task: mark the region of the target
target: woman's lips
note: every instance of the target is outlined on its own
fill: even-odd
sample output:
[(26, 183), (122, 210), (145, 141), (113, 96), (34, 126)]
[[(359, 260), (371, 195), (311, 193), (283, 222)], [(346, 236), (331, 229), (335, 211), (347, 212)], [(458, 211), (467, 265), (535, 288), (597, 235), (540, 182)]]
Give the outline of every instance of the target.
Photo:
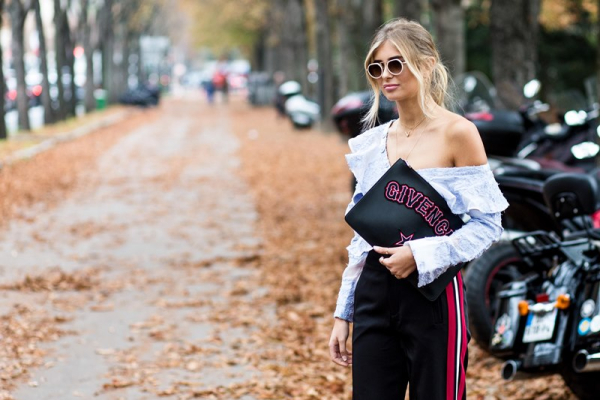
[(397, 88), (400, 85), (394, 84), (385, 84), (387, 85), (383, 85), (383, 89), (387, 91), (391, 91)]

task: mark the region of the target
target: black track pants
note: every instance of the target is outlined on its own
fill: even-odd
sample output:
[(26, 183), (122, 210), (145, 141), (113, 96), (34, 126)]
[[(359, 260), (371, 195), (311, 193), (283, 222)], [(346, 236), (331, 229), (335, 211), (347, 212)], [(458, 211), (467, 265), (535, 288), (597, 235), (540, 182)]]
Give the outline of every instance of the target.
[(467, 329), (466, 304), (462, 279), (460, 272), (437, 300), (431, 303), (405, 280), (397, 279), (383, 266), (378, 261), (379, 255), (371, 251), (356, 287), (353, 338), (353, 400), (403, 400), (409, 383), (410, 399), (435, 400), (466, 399), (465, 377), (467, 365), (467, 345), (470, 335)]

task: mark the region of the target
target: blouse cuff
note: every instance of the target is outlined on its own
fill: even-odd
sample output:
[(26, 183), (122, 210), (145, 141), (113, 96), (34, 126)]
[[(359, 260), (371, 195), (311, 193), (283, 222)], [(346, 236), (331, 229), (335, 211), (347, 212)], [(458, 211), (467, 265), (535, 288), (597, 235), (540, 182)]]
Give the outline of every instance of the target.
[(430, 237), (412, 241), (405, 243), (410, 247), (417, 266), (418, 276), (418, 287), (424, 286), (432, 282), (443, 273), (450, 265), (440, 261), (438, 258), (440, 254), (449, 254), (448, 248), (447, 237)]

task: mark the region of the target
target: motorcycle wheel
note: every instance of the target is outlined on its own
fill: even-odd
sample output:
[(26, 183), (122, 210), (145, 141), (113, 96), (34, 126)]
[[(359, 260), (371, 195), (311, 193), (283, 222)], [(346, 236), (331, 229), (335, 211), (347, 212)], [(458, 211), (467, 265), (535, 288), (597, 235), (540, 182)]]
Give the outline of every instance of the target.
[(469, 327), (473, 337), (483, 349), (488, 350), (493, 330), (493, 320), (498, 301), (497, 294), (505, 284), (521, 277), (528, 267), (510, 243), (505, 242), (494, 245), (480, 257), (469, 264), (465, 277), (466, 292), (468, 307)]
[(600, 393), (600, 372), (587, 372), (579, 373), (574, 371), (570, 365), (565, 365), (561, 371), (561, 375), (566, 384), (573, 393), (581, 400), (593, 400), (598, 399), (598, 393)]

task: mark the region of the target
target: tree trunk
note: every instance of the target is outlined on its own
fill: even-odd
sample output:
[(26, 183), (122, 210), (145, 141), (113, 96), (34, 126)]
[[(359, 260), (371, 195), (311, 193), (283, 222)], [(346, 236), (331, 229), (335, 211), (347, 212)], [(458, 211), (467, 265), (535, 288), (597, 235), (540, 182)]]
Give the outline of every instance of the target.
[(25, 79), (24, 48), (24, 24), (28, 9), (20, 0), (12, 0), (9, 4), (8, 10), (10, 15), (12, 35), (12, 54), (14, 66), (16, 72), (17, 86), (17, 94), (18, 122), (19, 128), (26, 131), (30, 130), (30, 125), (28, 113), (29, 111), (29, 100), (27, 95), (27, 91)]
[(490, 27), (492, 50), (492, 68), (495, 85), (500, 99), (505, 106), (510, 109), (517, 109), (524, 101), (522, 90), (525, 83), (536, 76), (538, 18), (540, 5), (539, 0), (494, 0), (491, 5), (490, 14)]
[(451, 73), (451, 75), (455, 77), (465, 72), (466, 59), (464, 11), (461, 5), (461, 0), (432, 0), (432, 6), (434, 11), (435, 25), (437, 43), (443, 63), (447, 66)]
[(362, 67), (364, 54), (359, 53), (358, 49), (362, 48), (362, 44), (355, 45), (357, 25), (355, 15), (357, 14), (352, 4), (352, 0), (337, 0), (336, 4), (335, 15), (337, 38), (337, 47), (335, 63), (335, 69), (338, 73), (338, 95), (343, 96), (350, 92), (360, 90), (366, 88), (366, 82), (362, 73)]
[(44, 124), (50, 124), (54, 122), (54, 112), (50, 95), (50, 88), (48, 78), (48, 72), (47, 53), (46, 42), (39, 0), (33, 0), (32, 6), (35, 12), (36, 26), (38, 31), (39, 43), (40, 66), (42, 75), (42, 102), (44, 109)]
[(394, 17), (402, 17), (411, 20), (413, 20), (420, 23), (423, 10), (422, 4), (422, 0), (395, 0), (394, 5)]
[(344, 95), (348, 92), (364, 90), (368, 87), (363, 68), (363, 64), (372, 38), (382, 22), (382, 0), (337, 0), (336, 14), (337, 30), (337, 68), (339, 72), (339, 94)]
[[(285, 12), (285, 7), (284, 0), (275, 0), (272, 5), (268, 13), (268, 19), (270, 22), (268, 25), (265, 37), (265, 52), (264, 56), (265, 64), (265, 70), (271, 75), (279, 70), (285, 74), (289, 71), (284, 71), (283, 58), (283, 47), (281, 34)], [(284, 79), (294, 79), (287, 74)]]
[(82, 0), (81, 5), (81, 17), (83, 43), (85, 59), (86, 59), (86, 78), (84, 90), (84, 107), (87, 114), (95, 108), (94, 87), (93, 53), (94, 49), (92, 45), (91, 34), (92, 24), (89, 20), (89, 0)]
[[(3, 68), (0, 67), (0, 128), (0, 139), (7, 139), (7, 130), (5, 120), (5, 79), (3, 71)], [(2, 28), (2, 18), (4, 11), (4, 0), (0, 0), (0, 32)], [(0, 66), (4, 65), (3, 64), (3, 50), (0, 42)]]
[(307, 30), (305, 12), (302, 0), (287, 0), (280, 32), (284, 64), (284, 71), (289, 79), (294, 79), (301, 83), (304, 90), (308, 90), (307, 69), (308, 59)]
[(54, 14), (55, 36), (55, 55), (56, 59), (57, 85), (57, 100), (58, 106), (56, 114), (56, 120), (64, 120), (67, 116), (67, 107), (65, 97), (65, 90), (63, 82), (63, 75), (64, 69), (67, 63), (65, 49), (66, 46), (63, 27), (66, 16), (61, 7), (61, 0), (54, 0)]
[[(114, 64), (114, 43), (113, 20), (112, 10), (113, 0), (105, 0), (103, 10), (102, 8), (103, 18), (103, 22), (101, 31), (102, 45), (102, 85), (105, 90), (110, 91), (111, 88), (110, 82), (113, 78)], [(110, 93), (109, 91), (107, 99), (110, 99)]]
[(112, 24), (114, 34), (112, 42), (112, 58), (111, 75), (108, 84), (109, 92), (108, 99), (111, 104), (117, 103), (123, 87), (122, 84), (122, 79), (124, 60), (124, 49), (126, 45), (126, 13), (128, 9), (124, 3), (120, 2), (117, 13), (113, 14), (113, 20)]
[(369, 45), (377, 30), (383, 23), (383, 0), (362, 0), (362, 22), (360, 17), (358, 20), (362, 27), (362, 38), (361, 42), (363, 46), (363, 49), (361, 53), (363, 58), (365, 57), (368, 50)]
[(334, 70), (332, 60), (329, 7), (329, 0), (315, 0), (316, 22), (317, 56), (319, 65), (318, 96), (321, 109), (321, 114), (322, 128), (325, 130), (331, 130), (332, 126), (331, 120), (329, 116), (336, 94), (334, 90), (333, 82)]
[(138, 84), (142, 84), (146, 82), (147, 80), (146, 72), (144, 69), (143, 57), (142, 52), (141, 45), (140, 43), (141, 37), (137, 37), (136, 48), (137, 60), (138, 67), (137, 71), (138, 75)]
[(126, 33), (125, 39), (123, 43), (123, 54), (121, 66), (119, 75), (121, 84), (120, 88), (121, 92), (125, 90), (129, 87), (129, 74), (130, 58), (132, 46), (133, 39), (135, 35), (130, 29)]
[(67, 104), (67, 114), (70, 116), (76, 116), (76, 108), (77, 100), (75, 80), (75, 72), (74, 68), (75, 58), (74, 54), (75, 44), (75, 36), (70, 28), (68, 19), (66, 15), (67, 11), (65, 8), (65, 15), (63, 28), (64, 32), (65, 44), (66, 44), (65, 49), (66, 64), (70, 72), (68, 85), (71, 95)]

